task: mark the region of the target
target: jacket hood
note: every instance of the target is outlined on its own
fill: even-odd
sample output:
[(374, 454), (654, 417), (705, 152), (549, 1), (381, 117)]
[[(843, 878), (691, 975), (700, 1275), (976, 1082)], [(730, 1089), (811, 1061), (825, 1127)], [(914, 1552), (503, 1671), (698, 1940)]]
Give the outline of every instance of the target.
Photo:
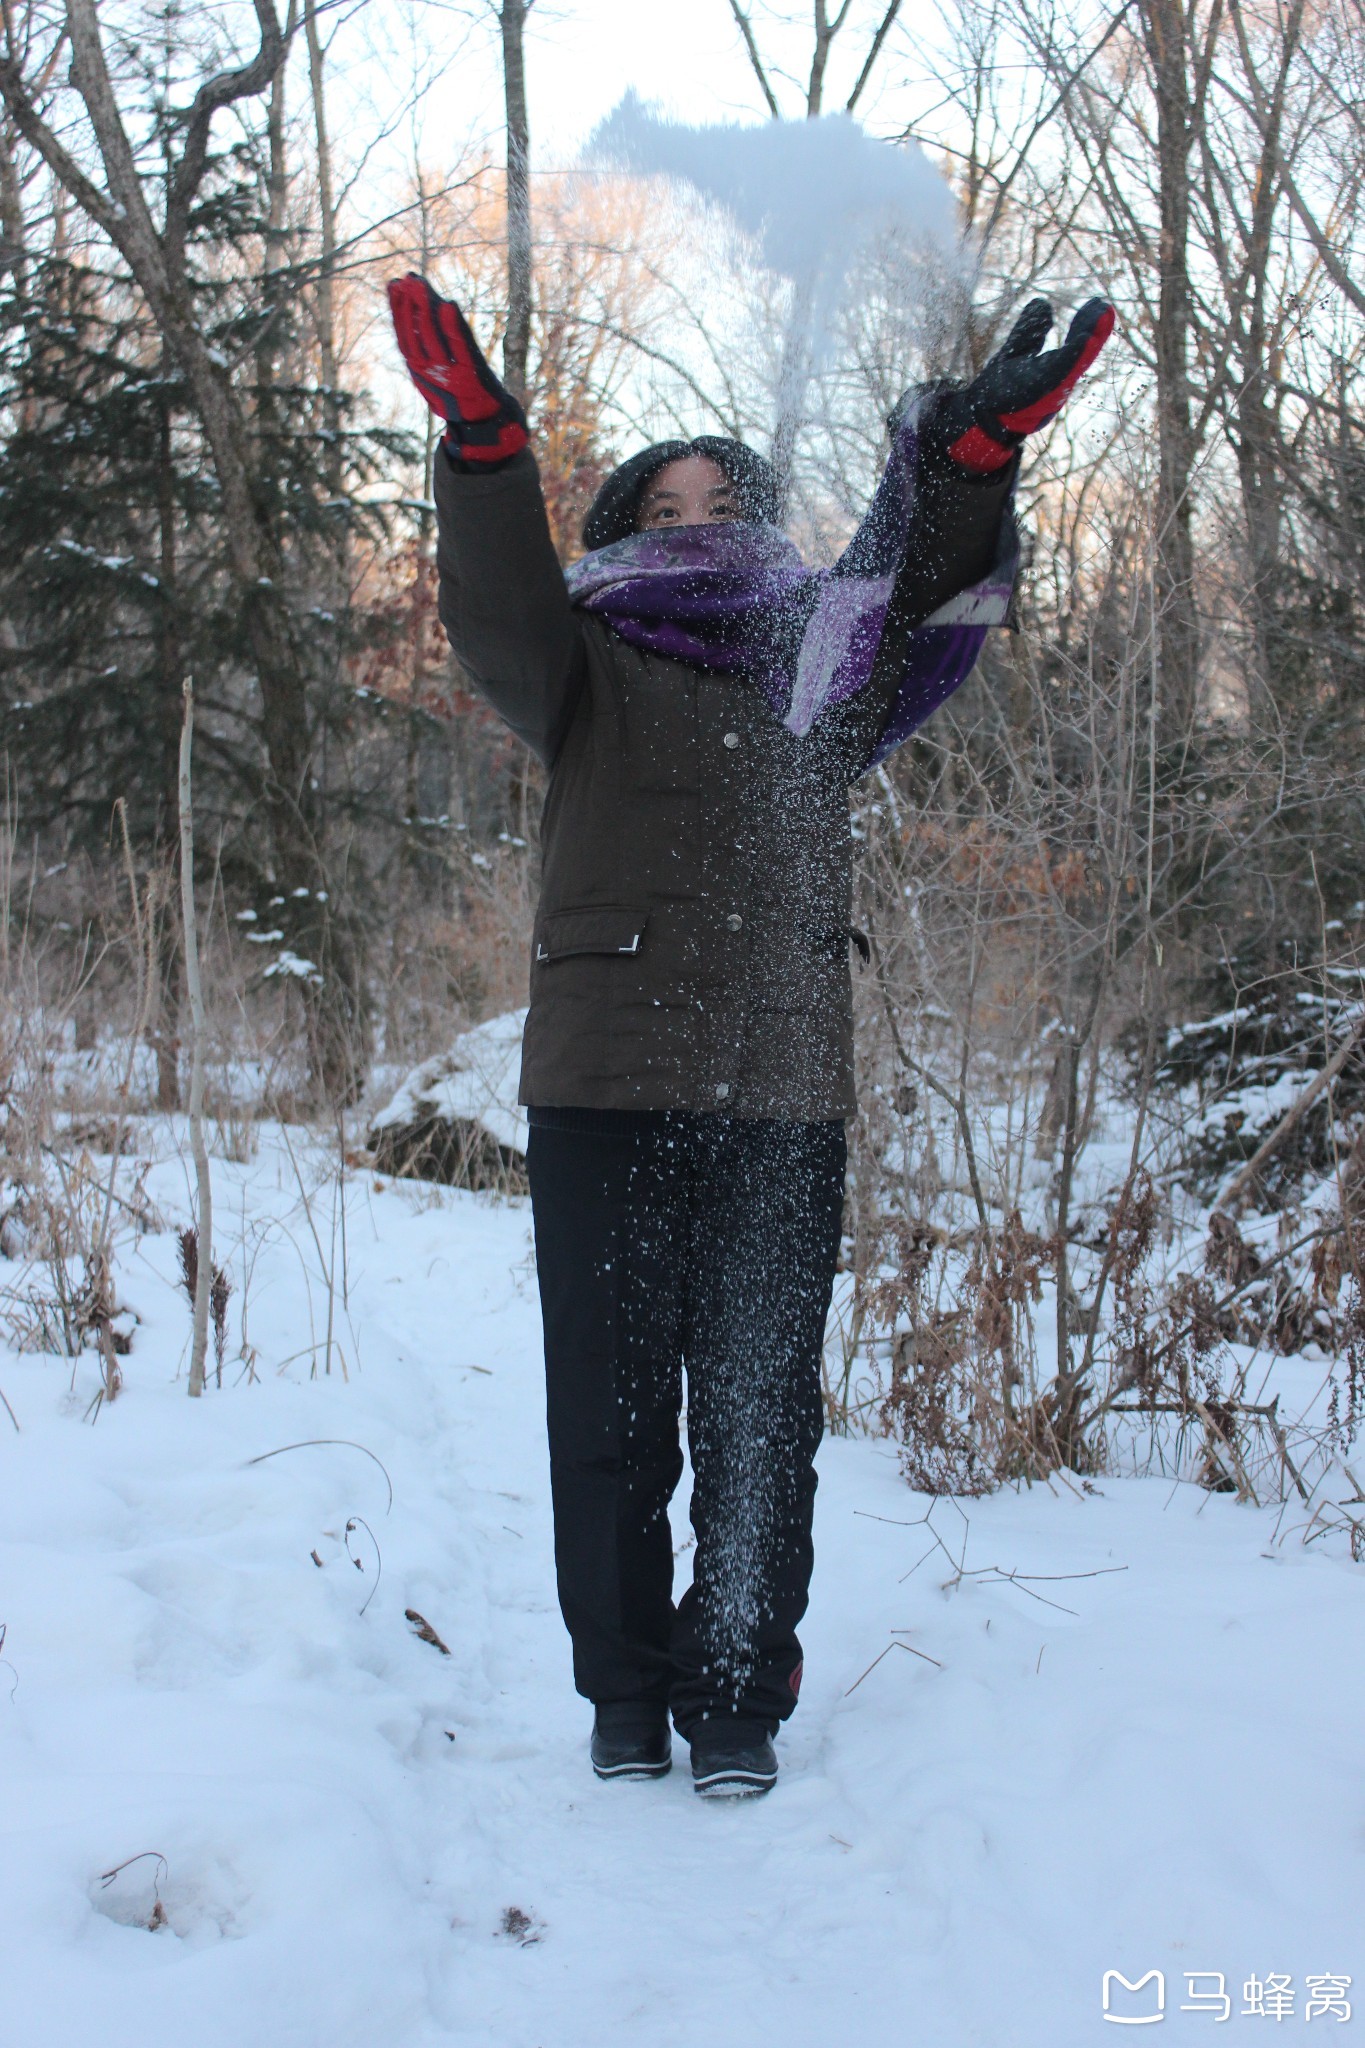
[(781, 518), (777, 480), (771, 465), (743, 443), (726, 437), (703, 435), (689, 440), (675, 439), (648, 446), (616, 469), (601, 486), (587, 514), (582, 531), (583, 545), (591, 551), (613, 544), (634, 532), (641, 497), (649, 481), (670, 462), (696, 454), (713, 460), (738, 491), (746, 520), (777, 524)]

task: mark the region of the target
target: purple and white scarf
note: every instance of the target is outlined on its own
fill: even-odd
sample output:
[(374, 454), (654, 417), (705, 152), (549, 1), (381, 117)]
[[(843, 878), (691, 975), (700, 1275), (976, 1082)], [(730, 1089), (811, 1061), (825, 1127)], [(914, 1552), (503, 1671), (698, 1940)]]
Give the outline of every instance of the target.
[[(727, 523), (639, 533), (583, 557), (565, 572), (573, 604), (605, 620), (630, 644), (680, 661), (753, 678), (790, 731), (803, 737), (824, 713), (855, 695), (870, 681), (914, 515), (919, 464), (917, 423), (923, 401), (910, 405), (894, 437), (890, 457), (868, 513), (842, 557), (828, 570), (810, 571), (787, 536), (771, 525)], [(1005, 517), (998, 560), (982, 580), (959, 593), (906, 636), (899, 691), (872, 759), (873, 766), (906, 740), (971, 673), (990, 627), (1006, 624), (1018, 567), (1018, 545), (1012, 518)]]

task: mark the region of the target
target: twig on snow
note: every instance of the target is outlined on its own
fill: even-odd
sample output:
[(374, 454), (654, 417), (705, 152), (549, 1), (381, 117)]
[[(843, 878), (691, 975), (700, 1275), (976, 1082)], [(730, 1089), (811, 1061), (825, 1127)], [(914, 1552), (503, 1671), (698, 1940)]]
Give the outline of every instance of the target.
[(888, 1653), (891, 1648), (899, 1647), (912, 1653), (942, 1670), (944, 1666), (937, 1660), (910, 1644), (902, 1641), (897, 1635), (880, 1653), (843, 1695), (846, 1699), (877, 1666)]
[(169, 1873), (168, 1861), (161, 1852), (145, 1851), (133, 1855), (100, 1874), (100, 1883), (105, 1889), (120, 1873), (140, 1860), (153, 1859), (159, 1867), (153, 1879), (154, 1895), (159, 1901), (159, 1887), (160, 1877)]
[(308, 1439), (286, 1445), (256, 1456), (246, 1461), (248, 1468), (285, 1453), (310, 1447), (329, 1446), (342, 1446), (356, 1449), (376, 1463), (385, 1479), (388, 1492), (385, 1514), (391, 1510), (394, 1497), (393, 1485), (387, 1470), (380, 1459), (364, 1445), (352, 1440), (340, 1439)]
[(362, 1517), (352, 1515), (346, 1522), (344, 1536), (346, 1554), (356, 1569), (363, 1572), (363, 1561), (351, 1552), (349, 1538), (356, 1528), (364, 1529), (376, 1551), (376, 1579), (358, 1613), (363, 1616), (376, 1593), (382, 1576), (382, 1553), (372, 1530)]

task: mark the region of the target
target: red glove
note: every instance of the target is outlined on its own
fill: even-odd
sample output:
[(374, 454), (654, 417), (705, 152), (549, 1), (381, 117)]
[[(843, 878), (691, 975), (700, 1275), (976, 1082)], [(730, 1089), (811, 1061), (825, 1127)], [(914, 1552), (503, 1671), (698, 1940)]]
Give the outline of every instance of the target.
[(1025, 307), (1001, 348), (992, 356), (970, 386), (939, 398), (927, 427), (930, 444), (968, 471), (982, 476), (1005, 466), (1025, 437), (1055, 417), (1112, 332), (1115, 324), (1114, 306), (1100, 298), (1091, 299), (1075, 314), (1062, 347), (1040, 352), (1053, 321), (1051, 303), (1039, 297)]
[(419, 274), (411, 273), (387, 286), (396, 339), (413, 382), (431, 408), (448, 422), (446, 437), (453, 455), (464, 462), (494, 465), (510, 459), (528, 444), (526, 416), (520, 404), (498, 379), (479, 348), (457, 304), (441, 298)]

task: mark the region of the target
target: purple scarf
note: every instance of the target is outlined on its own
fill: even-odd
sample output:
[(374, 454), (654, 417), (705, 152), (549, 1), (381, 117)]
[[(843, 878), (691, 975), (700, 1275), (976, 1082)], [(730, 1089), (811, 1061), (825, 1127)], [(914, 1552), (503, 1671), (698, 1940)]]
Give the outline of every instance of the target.
[[(750, 675), (791, 732), (806, 735), (822, 714), (863, 690), (872, 674), (896, 578), (914, 522), (920, 400), (907, 409), (868, 515), (839, 561), (827, 571), (808, 571), (793, 543), (773, 525), (721, 524), (639, 533), (585, 556), (565, 572), (573, 604), (602, 618), (631, 645), (707, 668)], [(971, 674), (989, 627), (1006, 623), (1018, 566), (1018, 546), (1012, 519), (1005, 517), (998, 559), (985, 578), (950, 600), (906, 637), (899, 691), (871, 761), (873, 766), (904, 741)]]

